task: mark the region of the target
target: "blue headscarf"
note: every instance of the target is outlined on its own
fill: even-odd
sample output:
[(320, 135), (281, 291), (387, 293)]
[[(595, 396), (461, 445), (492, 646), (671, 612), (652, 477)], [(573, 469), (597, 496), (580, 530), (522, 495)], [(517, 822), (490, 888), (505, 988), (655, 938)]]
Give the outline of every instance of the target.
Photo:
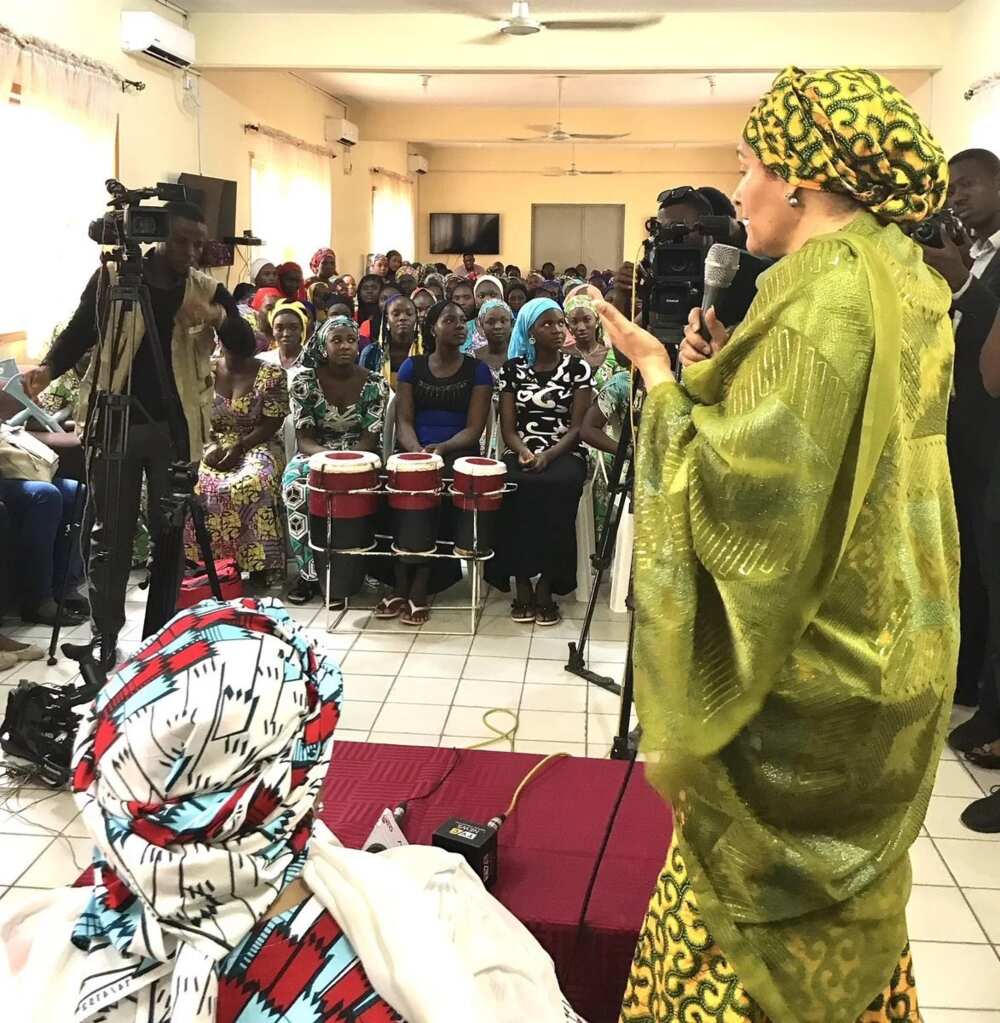
[(535, 346), (531, 336), (531, 329), (539, 318), (548, 311), (553, 310), (561, 313), (562, 310), (558, 303), (548, 298), (535, 298), (525, 304), (519, 312), (514, 327), (508, 351), (508, 359), (523, 358), (529, 367), (535, 364), (536, 358)]

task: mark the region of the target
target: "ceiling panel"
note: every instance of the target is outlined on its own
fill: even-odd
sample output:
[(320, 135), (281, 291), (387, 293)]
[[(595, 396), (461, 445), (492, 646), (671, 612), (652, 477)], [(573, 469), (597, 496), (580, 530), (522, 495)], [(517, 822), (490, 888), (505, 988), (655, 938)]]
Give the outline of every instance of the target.
[[(499, 0), (369, 0), (177, 0), (178, 5), (192, 12), (219, 13), (292, 13), (399, 14), (446, 13), (500, 18), (509, 13), (510, 5)], [(677, 11), (856, 11), (868, 13), (872, 11), (946, 11), (954, 8), (961, 0), (643, 0), (628, 5), (629, 16)], [(533, 16), (542, 20), (554, 15), (621, 15), (623, 10), (607, 0), (535, 0), (531, 6)]]

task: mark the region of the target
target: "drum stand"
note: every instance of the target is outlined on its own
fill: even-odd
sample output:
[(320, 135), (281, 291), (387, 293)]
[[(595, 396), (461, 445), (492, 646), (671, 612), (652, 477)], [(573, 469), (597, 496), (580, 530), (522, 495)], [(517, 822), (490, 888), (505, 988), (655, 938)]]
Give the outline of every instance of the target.
[[(417, 553), (399, 550), (392, 542), (393, 538), (386, 534), (375, 534), (376, 543), (372, 547), (360, 549), (334, 549), (332, 543), (333, 517), (326, 515), (327, 533), (325, 546), (321, 548), (314, 544), (310, 535), (310, 549), (325, 558), (324, 601), (326, 608), (326, 632), (333, 632), (351, 610), (366, 610), (368, 614), (359, 630), (369, 634), (399, 634), (398, 627), (370, 627), (374, 620), (374, 608), (352, 608), (350, 598), (345, 598), (343, 610), (330, 611), (333, 576), (332, 563), (334, 556), (363, 557), (405, 557), (413, 559), (446, 559), (467, 562), (471, 591), (469, 603), (450, 605), (434, 604), (434, 612), (457, 611), (468, 615), (468, 629), (461, 631), (446, 628), (434, 629), (424, 625), (419, 627), (420, 635), (459, 636), (475, 636), (486, 602), (483, 575), (483, 563), (493, 558), (493, 550), (477, 553), (479, 546), (479, 511), (477, 498), (493, 498), (498, 493), (506, 494), (516, 489), (516, 484), (506, 483), (502, 490), (480, 495), (460, 495), (467, 499), (472, 498), (474, 505), (472, 511), (473, 541), (472, 550), (461, 553), (456, 552), (454, 541), (438, 540), (434, 551)], [(387, 492), (427, 496), (428, 491), (407, 491), (393, 490)], [(451, 485), (445, 492), (451, 497), (458, 492)], [(346, 493), (369, 493), (366, 489)]]

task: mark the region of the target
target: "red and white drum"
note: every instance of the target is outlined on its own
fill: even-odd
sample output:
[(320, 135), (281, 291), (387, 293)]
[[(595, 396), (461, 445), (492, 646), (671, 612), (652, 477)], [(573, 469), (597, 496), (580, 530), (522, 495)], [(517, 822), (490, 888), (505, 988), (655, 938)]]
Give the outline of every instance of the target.
[(369, 550), (375, 546), (375, 528), (380, 494), (378, 473), (381, 466), (379, 457), (371, 452), (349, 451), (325, 451), (313, 455), (308, 461), (308, 502), (310, 546), (321, 551)]
[(458, 458), (454, 464), (453, 502), (456, 509), (455, 550), (457, 554), (481, 556), (492, 552), (499, 514), (506, 482), (507, 468), (502, 461), (480, 456)]
[(436, 552), (440, 515), (443, 460), (438, 454), (419, 452), (394, 454), (387, 460), (389, 505), (392, 513), (394, 544), (397, 551), (416, 554), (429, 554)]

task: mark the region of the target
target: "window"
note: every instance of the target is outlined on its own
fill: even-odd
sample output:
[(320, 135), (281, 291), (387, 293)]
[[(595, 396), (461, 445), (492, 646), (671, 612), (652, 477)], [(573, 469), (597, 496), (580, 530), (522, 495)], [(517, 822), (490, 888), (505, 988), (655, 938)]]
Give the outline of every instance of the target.
[(395, 248), (407, 259), (415, 258), (414, 220), (412, 186), (410, 181), (400, 176), (381, 171), (374, 178), (372, 210), (372, 248), (375, 253), (384, 253)]
[(47, 349), (54, 329), (68, 320), (90, 275), (98, 267), (99, 248), (87, 235), (88, 223), (103, 213), (107, 197), (103, 182), (114, 172), (115, 83), (90, 69), (19, 43), (0, 36), (0, 136), (4, 141), (5, 158), (0, 163), (0, 195), (4, 196), (4, 245), (0, 257), (0, 276), (12, 286), (6, 302), (0, 304), (0, 333), (26, 332), (28, 355), (38, 359)]
[(251, 221), (253, 231), (264, 243), (260, 254), (277, 264), (290, 260), (300, 263), (308, 275), (308, 259), (317, 248), (330, 244), (332, 208), (331, 199), (331, 159), (261, 134), (254, 139), (251, 169)]

